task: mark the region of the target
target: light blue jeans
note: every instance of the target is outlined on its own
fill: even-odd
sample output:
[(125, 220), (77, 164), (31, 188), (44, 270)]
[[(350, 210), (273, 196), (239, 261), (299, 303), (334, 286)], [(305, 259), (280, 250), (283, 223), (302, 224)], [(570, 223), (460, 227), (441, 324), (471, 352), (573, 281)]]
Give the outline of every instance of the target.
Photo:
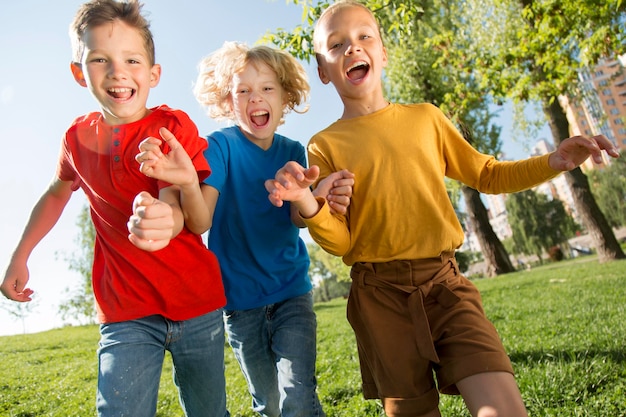
[(302, 417), (325, 416), (316, 393), (317, 383), (315, 373), (316, 349), (316, 318), (313, 308), (312, 292), (278, 303), (250, 310), (224, 310), (224, 318), (228, 339), (248, 384), (248, 388), (253, 398), (253, 410), (265, 417)]
[(170, 351), (173, 362), (173, 377), (179, 393), (179, 399), (186, 416), (191, 417), (227, 417), (224, 369), (224, 329), (221, 308), (208, 314), (184, 321), (170, 321), (161, 316), (155, 315), (136, 320), (100, 325), (101, 336), (98, 350), (99, 364), (98, 387), (96, 403), (99, 417), (155, 417), (159, 385), (166, 350)]

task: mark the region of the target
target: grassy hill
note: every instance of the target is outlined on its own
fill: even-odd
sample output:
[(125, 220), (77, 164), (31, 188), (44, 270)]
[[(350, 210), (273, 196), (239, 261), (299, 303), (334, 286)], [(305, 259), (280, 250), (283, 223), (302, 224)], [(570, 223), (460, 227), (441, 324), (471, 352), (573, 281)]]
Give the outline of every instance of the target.
[[(478, 281), (487, 313), (499, 331), (517, 373), (517, 379), (530, 414), (534, 416), (597, 416), (626, 417), (626, 260), (599, 265), (593, 256), (548, 265), (528, 271)], [(94, 416), (98, 331), (96, 326), (64, 328), (35, 334), (0, 337), (0, 416), (30, 417), (39, 416)], [(363, 400), (360, 393), (360, 378), (354, 337), (345, 317), (345, 300), (334, 301), (316, 305), (319, 325), (318, 338), (318, 377), (320, 398), (329, 417), (384, 416), (378, 402)], [(250, 410), (250, 399), (236, 361), (227, 346), (226, 359), (229, 409), (233, 417), (255, 417)], [(157, 416), (181, 416), (175, 389), (171, 380), (171, 361), (167, 358), (162, 377)], [(468, 416), (459, 397), (442, 396), (442, 414), (448, 417)]]

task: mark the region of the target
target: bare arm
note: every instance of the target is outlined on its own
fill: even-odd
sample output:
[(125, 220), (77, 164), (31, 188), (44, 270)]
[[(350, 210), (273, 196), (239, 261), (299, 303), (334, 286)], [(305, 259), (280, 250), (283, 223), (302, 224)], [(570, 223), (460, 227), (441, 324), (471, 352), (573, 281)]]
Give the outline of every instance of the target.
[(23, 302), (31, 300), (32, 290), (26, 287), (29, 277), (27, 262), (30, 255), (39, 242), (44, 238), (57, 222), (72, 194), (71, 182), (63, 181), (55, 177), (34, 207), (17, 246), (13, 253), (9, 264), (4, 275), (0, 290), (4, 296), (10, 299)]

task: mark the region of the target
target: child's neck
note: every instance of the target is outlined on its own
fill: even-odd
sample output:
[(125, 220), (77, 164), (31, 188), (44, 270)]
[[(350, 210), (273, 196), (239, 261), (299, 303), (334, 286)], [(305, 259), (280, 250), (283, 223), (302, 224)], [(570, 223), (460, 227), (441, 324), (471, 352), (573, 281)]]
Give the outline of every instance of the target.
[(369, 101), (360, 99), (351, 100), (345, 99), (343, 100), (344, 106), (344, 111), (341, 117), (343, 120), (367, 115), (381, 110), (389, 105), (390, 103), (382, 97), (378, 99)]

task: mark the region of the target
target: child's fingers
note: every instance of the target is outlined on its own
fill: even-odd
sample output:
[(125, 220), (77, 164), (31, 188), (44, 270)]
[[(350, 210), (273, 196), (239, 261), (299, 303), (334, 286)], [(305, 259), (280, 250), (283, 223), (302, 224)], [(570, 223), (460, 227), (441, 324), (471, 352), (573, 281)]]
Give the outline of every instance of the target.
[(174, 135), (167, 128), (163, 127), (159, 129), (159, 133), (165, 142), (167, 143), (171, 150), (176, 150), (182, 146)]
[(150, 195), (147, 191), (142, 191), (136, 196), (133, 202), (133, 212), (136, 212), (138, 207), (143, 207), (148, 206), (154, 203), (155, 198)]

